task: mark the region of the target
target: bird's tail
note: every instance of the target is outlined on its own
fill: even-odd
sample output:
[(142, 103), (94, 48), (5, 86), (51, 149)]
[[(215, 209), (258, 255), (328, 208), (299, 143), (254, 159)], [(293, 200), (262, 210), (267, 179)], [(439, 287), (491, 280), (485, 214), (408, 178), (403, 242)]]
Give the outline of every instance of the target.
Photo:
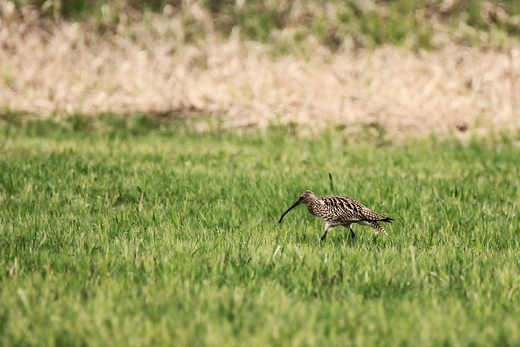
[(382, 227), (379, 225), (377, 221), (369, 221), (367, 224), (380, 232), (380, 233), (385, 234), (386, 234), (386, 230)]

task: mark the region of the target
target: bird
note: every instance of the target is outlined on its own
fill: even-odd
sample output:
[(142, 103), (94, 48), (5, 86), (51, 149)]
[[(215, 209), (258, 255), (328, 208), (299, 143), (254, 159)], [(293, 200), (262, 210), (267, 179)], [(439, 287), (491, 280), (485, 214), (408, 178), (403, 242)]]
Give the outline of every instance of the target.
[(320, 242), (325, 240), (330, 229), (340, 226), (350, 229), (351, 238), (354, 240), (357, 237), (352, 228), (352, 224), (356, 223), (362, 225), (371, 227), (386, 235), (385, 229), (377, 222), (392, 222), (394, 219), (375, 212), (369, 209), (356, 200), (347, 196), (336, 195), (317, 197), (311, 190), (306, 190), (301, 195), (299, 199), (288, 209), (284, 212), (279, 221), (280, 224), (285, 215), (292, 209), (301, 204), (306, 204), (309, 212), (313, 215), (318, 217), (326, 223), (324, 232), (320, 239)]

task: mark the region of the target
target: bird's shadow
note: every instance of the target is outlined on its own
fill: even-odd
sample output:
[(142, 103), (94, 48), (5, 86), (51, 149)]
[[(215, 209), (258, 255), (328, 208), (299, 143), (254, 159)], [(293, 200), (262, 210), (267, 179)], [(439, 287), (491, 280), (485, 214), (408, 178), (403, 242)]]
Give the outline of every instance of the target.
[(353, 247), (368, 246), (368, 247), (381, 249), (385, 247), (387, 243), (386, 240), (387, 235), (383, 235), (378, 233), (375, 233), (371, 235), (360, 235), (356, 233), (356, 237), (354, 239), (349, 235), (328, 235), (326, 239), (322, 241), (319, 239), (313, 242), (319, 247), (323, 247), (330, 243), (335, 246), (348, 247)]
[(354, 239), (349, 236), (338, 236), (332, 237), (328, 236), (325, 240), (317, 239), (319, 240), (314, 243), (319, 247), (324, 247), (329, 244), (336, 246), (343, 246), (354, 247), (358, 245), (359, 243), (359, 239), (358, 237), (354, 238)]

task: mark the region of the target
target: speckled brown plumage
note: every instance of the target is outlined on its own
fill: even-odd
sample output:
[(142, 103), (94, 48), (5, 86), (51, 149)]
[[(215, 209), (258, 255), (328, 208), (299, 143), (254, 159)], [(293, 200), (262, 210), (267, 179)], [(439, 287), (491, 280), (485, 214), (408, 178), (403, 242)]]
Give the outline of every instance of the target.
[(307, 205), (309, 212), (323, 220), (326, 224), (324, 233), (320, 240), (324, 241), (329, 230), (338, 226), (343, 226), (349, 229), (353, 240), (356, 236), (352, 228), (352, 224), (356, 223), (374, 228), (385, 235), (386, 233), (385, 229), (378, 224), (378, 222), (392, 222), (393, 219), (377, 213), (369, 209), (354, 199), (346, 196), (324, 196), (319, 198), (310, 190), (303, 192), (298, 201), (294, 204), (284, 213), (280, 219), (280, 223), (285, 215), (293, 208), (302, 203)]

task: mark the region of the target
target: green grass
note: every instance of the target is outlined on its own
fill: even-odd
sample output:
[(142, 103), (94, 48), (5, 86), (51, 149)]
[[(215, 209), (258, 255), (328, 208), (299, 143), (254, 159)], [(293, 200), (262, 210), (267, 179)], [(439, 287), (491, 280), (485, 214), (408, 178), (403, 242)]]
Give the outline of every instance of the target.
[[(164, 125), (142, 120), (90, 122), (78, 117), (62, 125), (46, 122), (2, 123), (0, 132), (0, 346), (58, 345), (71, 346), (324, 346), (328, 345), (357, 346), (511, 346), (520, 344), (520, 284), (519, 231), (520, 155), (518, 135), (465, 144), (452, 140), (414, 140), (403, 146), (374, 146), (369, 139), (357, 144), (334, 130), (315, 139), (297, 139), (287, 130), (273, 128), (266, 132), (236, 135), (215, 131), (199, 136), (182, 123)], [(299, 206), (278, 225), (279, 217), (304, 189), (313, 189), (318, 195), (331, 194), (328, 172), (334, 176), (334, 192), (349, 195), (377, 211), (395, 218), (386, 236), (375, 235), (373, 229), (357, 226), (358, 241), (352, 242), (346, 229), (333, 229), (324, 244), (317, 245), (324, 224)]]

